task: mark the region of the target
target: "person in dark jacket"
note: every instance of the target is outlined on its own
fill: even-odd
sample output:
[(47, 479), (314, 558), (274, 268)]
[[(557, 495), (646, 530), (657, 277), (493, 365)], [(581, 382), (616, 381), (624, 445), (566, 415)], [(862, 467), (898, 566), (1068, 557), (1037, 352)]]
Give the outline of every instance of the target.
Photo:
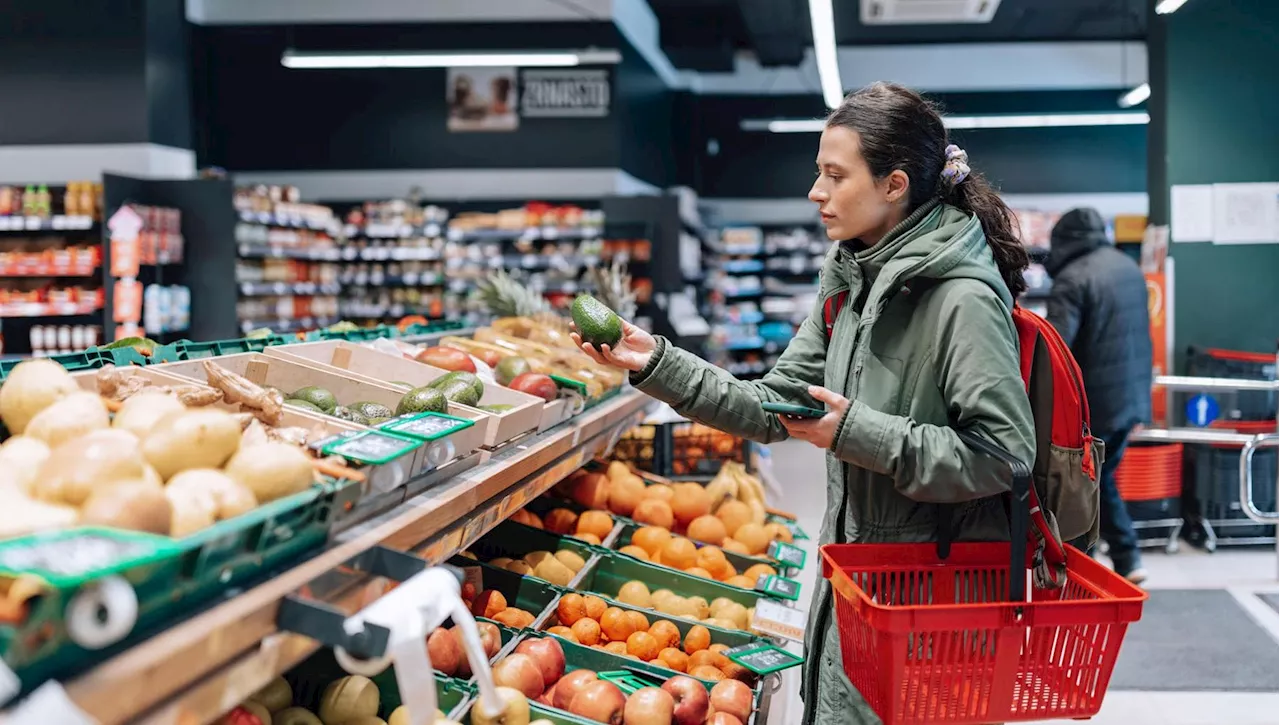
[(1045, 267), (1053, 282), (1046, 316), (1067, 343), (1080, 366), (1085, 384), (1093, 436), (1103, 440), (1107, 449), (1100, 485), (1100, 534), (1107, 543), (1115, 572), (1139, 584), (1148, 576), (1142, 566), (1133, 523), (1116, 487), (1115, 473), (1121, 461), (1130, 431), (1149, 420), (1151, 414), (1152, 354), (1146, 280), (1137, 263), (1109, 242), (1103, 217), (1093, 208), (1078, 208), (1065, 213), (1052, 230), (1050, 251)]

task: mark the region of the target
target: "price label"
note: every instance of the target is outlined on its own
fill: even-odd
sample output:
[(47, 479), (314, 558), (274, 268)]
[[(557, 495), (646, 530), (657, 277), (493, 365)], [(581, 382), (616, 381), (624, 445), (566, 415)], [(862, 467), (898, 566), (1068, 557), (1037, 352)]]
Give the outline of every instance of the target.
[(169, 546), (161, 541), (148, 541), (148, 535), (138, 534), (121, 535), (117, 532), (102, 532), (90, 529), (65, 531), (13, 540), (0, 550), (0, 570), (13, 574), (24, 573), (38, 573), (55, 585), (60, 585), (125, 568), (133, 562), (153, 556)]
[(790, 607), (772, 599), (759, 599), (756, 604), (753, 617), (750, 623), (750, 629), (763, 634), (780, 637), (804, 643), (807, 614), (804, 610)]
[(724, 650), (721, 654), (731, 658), (735, 655), (738, 655), (753, 651), (761, 648), (761, 643), (757, 641), (753, 641), (745, 644), (734, 647)]
[(735, 654), (732, 649), (725, 653), (731, 660), (759, 675), (764, 675), (783, 670), (803, 664), (804, 659), (795, 654), (772, 645), (761, 646), (757, 644), (754, 649), (744, 653)]
[(768, 595), (794, 601), (799, 598), (801, 584), (797, 581), (774, 575), (766, 575), (759, 578), (756, 583), (755, 589)]
[(402, 437), (390, 432), (378, 431), (366, 431), (327, 446), (322, 451), (329, 455), (339, 455), (357, 462), (374, 465), (383, 464), (411, 452), (420, 445), (420, 441), (412, 438)]
[(808, 554), (801, 548), (781, 541), (774, 541), (771, 545), (769, 553), (770, 557), (789, 567), (799, 569), (803, 568)]
[(403, 417), (381, 425), (379, 430), (387, 430), (405, 436), (428, 441), (437, 439), (457, 430), (474, 425), (472, 421), (448, 415), (430, 412)]

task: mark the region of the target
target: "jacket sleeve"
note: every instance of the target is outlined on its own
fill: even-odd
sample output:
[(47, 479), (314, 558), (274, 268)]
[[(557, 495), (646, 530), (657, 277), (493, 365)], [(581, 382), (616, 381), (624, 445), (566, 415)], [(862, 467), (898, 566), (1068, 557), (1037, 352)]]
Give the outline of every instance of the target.
[(918, 423), (909, 418), (877, 411), (854, 401), (838, 429), (831, 449), (840, 459), (892, 478), (901, 494), (919, 502), (956, 503), (986, 497), (1011, 490), (1011, 473), (1007, 465), (973, 450), (961, 441), (955, 429), (974, 432), (1032, 466), (1035, 455), (1034, 425), (1029, 400), (1021, 381), (1016, 334), (1009, 311), (988, 289), (985, 294), (968, 285), (948, 285), (937, 292), (944, 295), (931, 353), (939, 388), (948, 408), (951, 427)]
[(1073, 346), (1081, 325), (1084, 289), (1080, 283), (1067, 277), (1054, 281), (1047, 303), (1047, 319), (1054, 327), (1069, 347)]
[(808, 385), (822, 385), (824, 381), (826, 342), (820, 316), (820, 302), (802, 324), (774, 367), (759, 381), (741, 381), (726, 371), (707, 362), (659, 337), (658, 347), (645, 369), (631, 376), (633, 386), (651, 396), (668, 404), (681, 415), (734, 435), (766, 443), (788, 438), (787, 433), (775, 415), (767, 413), (760, 407), (763, 402), (781, 402), (821, 407), (807, 392)]

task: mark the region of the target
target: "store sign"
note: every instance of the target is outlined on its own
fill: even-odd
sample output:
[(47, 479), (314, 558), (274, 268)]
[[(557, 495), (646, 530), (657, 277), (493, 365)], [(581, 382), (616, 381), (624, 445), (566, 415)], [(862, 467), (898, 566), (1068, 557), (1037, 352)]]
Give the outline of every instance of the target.
[(520, 114), (525, 117), (545, 118), (562, 117), (604, 117), (608, 115), (610, 102), (610, 84), (607, 70), (538, 70), (521, 71)]

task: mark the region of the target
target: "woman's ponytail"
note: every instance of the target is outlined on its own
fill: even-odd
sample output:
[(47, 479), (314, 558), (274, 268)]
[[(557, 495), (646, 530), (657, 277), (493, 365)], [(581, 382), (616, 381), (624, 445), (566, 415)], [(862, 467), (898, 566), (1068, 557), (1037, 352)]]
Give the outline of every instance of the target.
[(970, 172), (956, 183), (949, 185), (944, 168), (943, 197), (945, 202), (978, 218), (1001, 275), (1015, 300), (1028, 289), (1023, 273), (1030, 263), (1029, 254), (1019, 238), (1019, 229), (1016, 217), (992, 186), (979, 174)]

